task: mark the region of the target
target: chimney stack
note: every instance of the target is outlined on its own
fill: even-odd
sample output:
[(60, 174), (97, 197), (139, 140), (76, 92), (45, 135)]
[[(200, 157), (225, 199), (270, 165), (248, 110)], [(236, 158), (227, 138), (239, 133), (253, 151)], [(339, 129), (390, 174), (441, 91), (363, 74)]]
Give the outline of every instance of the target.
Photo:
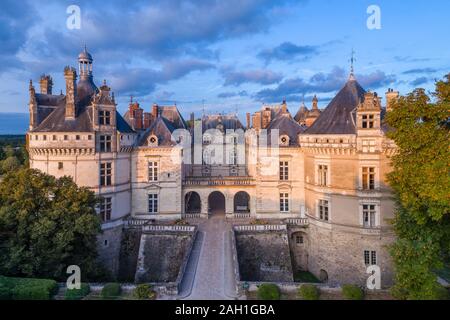
[(52, 88), (53, 84), (52, 79), (50, 76), (51, 75), (42, 75), (40, 79), (40, 93), (43, 94), (47, 94), (51, 95), (52, 93)]
[(250, 129), (251, 126), (250, 119), (251, 116), (250, 113), (247, 112), (246, 115), (246, 126), (247, 130)]
[(386, 95), (386, 111), (388, 112), (393, 109), (392, 108), (393, 103), (397, 100), (399, 96), (399, 92), (397, 91), (392, 90), (394, 89), (389, 88), (385, 95)]
[(158, 116), (158, 106), (157, 104), (153, 104), (152, 107), (152, 116), (155, 120)]
[(77, 77), (76, 70), (72, 67), (67, 66), (64, 70), (64, 74), (66, 85), (66, 103), (65, 116), (66, 120), (71, 120), (75, 119), (76, 115), (76, 106), (75, 101), (77, 93), (76, 82)]
[(255, 112), (253, 115), (252, 124), (253, 122), (253, 128), (256, 130), (260, 130), (261, 128), (261, 112)]
[(143, 117), (143, 129), (146, 129), (150, 127), (151, 123), (152, 117), (151, 113), (147, 112), (144, 112)]

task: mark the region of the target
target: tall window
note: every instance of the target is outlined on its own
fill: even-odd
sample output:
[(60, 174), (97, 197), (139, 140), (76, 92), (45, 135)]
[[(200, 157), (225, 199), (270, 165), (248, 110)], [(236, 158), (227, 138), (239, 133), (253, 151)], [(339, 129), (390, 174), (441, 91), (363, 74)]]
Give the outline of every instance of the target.
[(329, 202), (326, 200), (319, 200), (318, 208), (319, 212), (319, 217), (321, 220), (328, 221), (329, 219)]
[(100, 205), (100, 215), (102, 222), (105, 222), (110, 220), (111, 219), (112, 205), (112, 201), (111, 197), (105, 197), (101, 200)]
[(112, 183), (112, 163), (110, 162), (100, 163), (100, 185), (103, 186), (110, 186)]
[(327, 186), (328, 184), (328, 178), (327, 180), (328, 174), (328, 166), (326, 165), (318, 165), (318, 184), (321, 186)]
[(148, 194), (148, 213), (153, 214), (154, 214), (158, 212), (158, 194)]
[(288, 212), (289, 210), (289, 197), (288, 193), (280, 193), (280, 212)]
[(363, 209), (363, 223), (364, 227), (368, 228), (372, 228), (376, 226), (376, 212), (375, 205), (373, 204), (364, 204), (362, 205)]
[(365, 190), (371, 190), (375, 189), (375, 168), (373, 167), (363, 167), (362, 170), (362, 188)]
[(100, 152), (111, 152), (111, 136), (109, 135), (101, 135), (100, 138)]
[(110, 125), (111, 121), (110, 120), (110, 111), (100, 110), (99, 113), (99, 124), (102, 125)]
[(235, 149), (234, 149), (230, 151), (230, 164), (233, 165), (237, 165), (237, 153)]
[(279, 176), (280, 180), (289, 180), (288, 167), (288, 162), (286, 161), (280, 161), (279, 164)]
[(158, 181), (158, 162), (154, 161), (149, 161), (148, 164), (148, 181)]
[(370, 250), (364, 250), (364, 261), (365, 265), (369, 266), (370, 265), (376, 265), (377, 263), (377, 255), (376, 251)]
[(362, 115), (362, 128), (374, 128), (374, 116), (373, 114), (371, 115)]

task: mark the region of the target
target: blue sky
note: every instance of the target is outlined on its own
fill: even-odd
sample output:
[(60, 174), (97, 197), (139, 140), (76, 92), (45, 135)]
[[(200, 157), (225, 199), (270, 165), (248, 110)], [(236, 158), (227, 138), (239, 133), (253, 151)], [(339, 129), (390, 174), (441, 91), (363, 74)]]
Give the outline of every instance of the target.
[[(317, 93), (320, 108), (324, 108), (348, 77), (350, 55), (353, 47), (356, 53), (355, 74), (364, 88), (379, 92), (383, 96), (387, 88), (396, 88), (404, 95), (417, 86), (432, 90), (435, 79), (440, 79), (450, 71), (450, 25), (448, 21), (450, 2), (446, 0), (417, 0), (413, 1), (391, 0), (318, 0), (300, 1), (286, 0), (270, 1), (266, 0), (130, 1), (2, 1), (0, 16), (0, 112), (28, 112), (28, 80), (32, 78), (38, 88), (38, 77), (43, 73), (50, 74), (54, 80), (54, 92), (59, 93), (64, 87), (63, 70), (66, 65), (76, 66), (76, 58), (85, 43), (94, 58), (94, 79), (98, 85), (105, 79), (115, 93), (121, 113), (126, 109), (132, 94), (144, 109), (150, 110), (152, 103), (169, 104), (176, 102), (185, 116), (193, 110), (199, 116), (204, 106), (206, 113), (223, 112), (238, 112), (241, 118), (247, 111), (255, 111), (264, 103), (277, 103), (286, 97), (290, 111), (296, 112), (304, 95), (308, 106), (313, 95)], [(368, 5), (377, 4), (381, 10), (381, 30), (369, 30), (366, 26)], [(81, 10), (81, 29), (69, 30), (66, 26), (67, 6), (77, 4)]]

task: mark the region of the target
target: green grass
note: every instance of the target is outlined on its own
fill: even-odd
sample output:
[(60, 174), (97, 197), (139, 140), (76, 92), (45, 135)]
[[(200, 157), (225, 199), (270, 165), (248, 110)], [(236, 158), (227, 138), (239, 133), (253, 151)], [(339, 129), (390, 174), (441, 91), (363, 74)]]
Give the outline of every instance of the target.
[(47, 300), (52, 298), (56, 294), (58, 287), (56, 281), (47, 279), (22, 278), (8, 277), (0, 276), (0, 299), (5, 300), (11, 299), (16, 300)]
[(320, 280), (316, 278), (313, 274), (307, 271), (304, 271), (298, 270), (294, 272), (294, 281), (297, 282), (316, 283), (320, 283)]

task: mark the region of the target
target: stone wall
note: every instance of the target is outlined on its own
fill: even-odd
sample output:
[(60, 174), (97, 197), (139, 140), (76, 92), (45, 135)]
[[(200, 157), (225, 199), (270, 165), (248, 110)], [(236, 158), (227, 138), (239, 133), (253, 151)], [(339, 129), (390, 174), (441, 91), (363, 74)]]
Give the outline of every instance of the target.
[(115, 278), (117, 277), (119, 270), (120, 252), (121, 248), (122, 230), (122, 225), (121, 225), (107, 229), (104, 229), (102, 234), (97, 237), (98, 259), (102, 264), (111, 274)]
[(383, 231), (378, 234), (364, 234), (364, 229), (354, 228), (334, 227), (330, 228), (317, 222), (309, 224), (309, 241), (308, 270), (321, 280), (327, 274), (328, 283), (333, 285), (350, 283), (365, 286), (369, 275), (365, 273), (367, 267), (364, 262), (364, 250), (375, 250), (377, 253), (377, 264), (381, 270), (381, 279), (382, 287), (387, 287), (392, 285), (393, 277), (392, 263), (387, 246), (394, 241), (394, 235)]
[(287, 235), (286, 230), (282, 231), (250, 232), (235, 232), (236, 245), (240, 275), (241, 281), (280, 281), (282, 282), (293, 281), (293, 275)]
[(121, 243), (120, 258), (120, 262), (118, 276), (119, 281), (134, 282), (135, 275), (139, 250), (139, 246), (142, 232), (140, 228), (127, 228), (129, 229), (124, 229)]
[(180, 233), (168, 232), (157, 232), (153, 233), (144, 233), (141, 238), (140, 251), (143, 253), (138, 256), (142, 261), (138, 265), (136, 273), (136, 282), (152, 282), (159, 283), (176, 282), (181, 268), (185, 259), (189, 254), (189, 249), (193, 239), (193, 233), (179, 232)]

